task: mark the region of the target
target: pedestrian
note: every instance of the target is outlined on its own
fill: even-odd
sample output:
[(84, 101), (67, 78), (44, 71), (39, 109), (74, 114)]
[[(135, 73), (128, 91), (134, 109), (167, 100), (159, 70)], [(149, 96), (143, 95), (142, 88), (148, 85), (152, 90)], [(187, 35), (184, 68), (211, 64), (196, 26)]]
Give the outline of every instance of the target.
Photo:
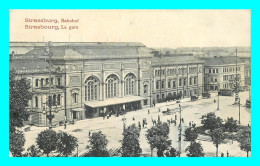
[(64, 129), (66, 129), (66, 120), (64, 123)]
[(173, 123), (173, 119), (171, 117), (171, 123)]
[(221, 157), (224, 157), (224, 153), (221, 153)]
[(143, 121), (143, 129), (145, 125), (145, 124)]
[(91, 132), (89, 130), (89, 138), (91, 136)]
[(177, 115), (175, 113), (175, 122), (177, 119)]
[(158, 109), (160, 113), (160, 108), (158, 108)]
[(191, 122), (190, 120), (189, 125), (191, 128)]
[(141, 124), (139, 120), (138, 125), (139, 129), (141, 129)]
[(148, 114), (150, 114), (149, 108), (148, 110)]
[(160, 122), (160, 116), (158, 114), (158, 122)]
[(214, 103), (216, 103), (216, 100), (214, 98)]
[(184, 123), (184, 119), (182, 117), (181, 119), (182, 123)]
[(135, 117), (133, 115), (133, 121), (135, 121)]
[(227, 150), (227, 157), (229, 157), (229, 152)]
[(174, 120), (174, 123), (176, 127), (176, 120)]

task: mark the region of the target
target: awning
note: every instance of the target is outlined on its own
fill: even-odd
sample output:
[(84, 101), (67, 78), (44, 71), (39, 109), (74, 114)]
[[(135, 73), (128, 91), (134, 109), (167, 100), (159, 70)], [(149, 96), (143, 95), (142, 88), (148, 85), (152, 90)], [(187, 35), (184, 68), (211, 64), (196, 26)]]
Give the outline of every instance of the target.
[(121, 104), (133, 102), (138, 101), (144, 100), (145, 98), (138, 96), (128, 96), (130, 97), (117, 98), (113, 98), (107, 99), (103, 101), (97, 101), (89, 102), (85, 102), (85, 106), (86, 105), (93, 108), (103, 107), (108, 106)]
[(84, 109), (82, 108), (72, 108), (72, 111), (78, 111), (76, 112), (84, 111)]

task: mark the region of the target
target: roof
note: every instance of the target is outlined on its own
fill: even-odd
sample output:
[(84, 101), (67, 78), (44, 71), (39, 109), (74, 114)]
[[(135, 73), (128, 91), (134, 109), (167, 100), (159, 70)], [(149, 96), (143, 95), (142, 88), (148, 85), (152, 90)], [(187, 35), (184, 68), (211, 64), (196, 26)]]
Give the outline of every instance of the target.
[[(143, 44), (139, 43), (67, 43), (62, 45), (58, 42), (58, 46), (56, 42), (51, 48), (51, 52), (53, 52), (52, 60), (53, 59), (67, 59), (65, 60), (72, 59), (100, 59), (123, 58), (128, 58), (147, 57), (152, 57), (152, 54), (150, 54), (150, 49), (144, 46)], [(39, 46), (39, 42), (38, 45), (33, 47), (32, 49), (28, 49), (28, 52), (24, 54), (24, 58), (39, 57), (47, 57), (48, 55), (47, 51), (46, 50), (47, 46)], [(26, 42), (24, 47), (28, 47), (26, 46), (30, 44)], [(18, 43), (21, 48), (23, 43)], [(20, 57), (22, 56), (17, 56)]]
[(230, 56), (226, 57), (217, 57), (209, 58), (205, 58), (205, 66), (215, 65), (219, 65), (232, 64), (236, 64), (236, 57), (237, 59), (237, 63), (243, 63), (243, 61), (238, 57), (233, 56)]
[(178, 64), (196, 63), (203, 63), (204, 61), (199, 58), (195, 57), (191, 54), (170, 54), (172, 55), (163, 56), (160, 58), (161, 57), (156, 57), (156, 56), (152, 58), (152, 65), (157, 65)]
[(89, 106), (93, 108), (103, 107), (107, 106), (120, 104), (133, 102), (136, 101), (140, 101), (145, 99), (145, 98), (138, 96), (127, 96), (129, 97), (117, 98), (110, 98), (103, 101), (99, 101), (85, 102), (85, 105)]
[(12, 69), (19, 70), (17, 71), (21, 70), (29, 72), (30, 71), (47, 71), (47, 67), (49, 67), (49, 63), (43, 59), (34, 58), (31, 58), (27, 59), (15, 59), (10, 62), (9, 68)]
[[(62, 46), (66, 45), (69, 46), (145, 46), (144, 44), (137, 42), (51, 42), (53, 46)], [(40, 47), (46, 46), (46, 42), (9, 42), (9, 46), (12, 47), (33, 47), (42, 46)]]

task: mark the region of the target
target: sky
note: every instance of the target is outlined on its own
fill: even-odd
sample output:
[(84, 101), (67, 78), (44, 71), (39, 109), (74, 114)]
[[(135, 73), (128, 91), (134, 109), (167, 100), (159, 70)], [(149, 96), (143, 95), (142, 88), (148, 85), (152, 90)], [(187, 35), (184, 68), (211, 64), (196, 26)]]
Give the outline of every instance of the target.
[[(44, 41), (63, 42), (140, 42), (149, 47), (166, 47), (170, 48), (183, 47), (224, 47), (251, 46), (251, 10), (10, 10), (10, 41), (19, 41), (40, 42)], [(40, 22), (26, 22), (25, 19), (57, 19), (60, 23)], [(38, 26), (47, 27), (57, 26), (60, 30), (50, 29), (39, 29)], [(77, 20), (77, 22), (71, 23), (67, 23), (61, 22), (61, 19)], [(35, 26), (31, 29), (26, 29), (26, 26)], [(61, 26), (66, 26), (68, 29), (61, 29)], [(69, 30), (69, 26), (75, 27), (73, 29)], [(33, 28), (37, 25), (36, 29)]]

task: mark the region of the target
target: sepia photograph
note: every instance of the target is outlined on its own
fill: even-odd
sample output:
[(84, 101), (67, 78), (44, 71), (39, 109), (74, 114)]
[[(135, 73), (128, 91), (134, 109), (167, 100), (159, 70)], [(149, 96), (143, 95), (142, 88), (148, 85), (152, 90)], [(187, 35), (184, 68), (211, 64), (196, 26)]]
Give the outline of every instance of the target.
[(21, 10), (11, 9), (9, 15), (9, 157), (251, 157), (251, 10), (152, 10)]

